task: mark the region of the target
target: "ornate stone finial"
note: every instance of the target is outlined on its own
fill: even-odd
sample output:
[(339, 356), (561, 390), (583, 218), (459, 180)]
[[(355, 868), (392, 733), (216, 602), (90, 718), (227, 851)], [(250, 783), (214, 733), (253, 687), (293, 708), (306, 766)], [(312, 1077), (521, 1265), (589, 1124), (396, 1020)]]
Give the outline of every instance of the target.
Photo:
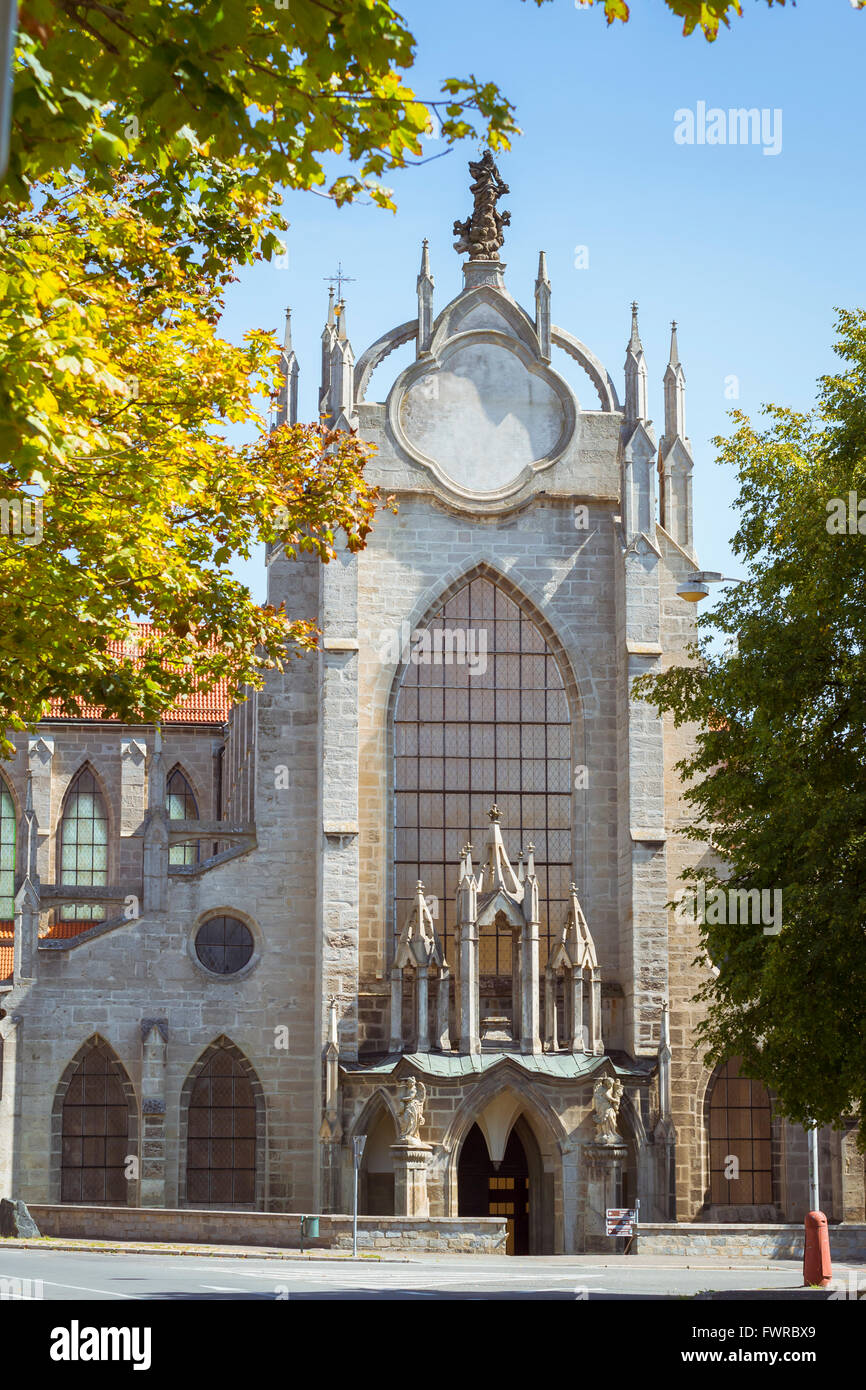
[(489, 820), (493, 823), (501, 821), (501, 810), (495, 802), (489, 809), (488, 814)]
[(454, 249), (460, 254), (468, 253), (470, 260), (499, 261), (499, 250), (504, 242), (503, 228), (510, 224), (510, 212), (499, 213), (496, 208), (497, 199), (509, 192), (509, 186), (502, 180), (489, 148), (478, 162), (469, 161), (469, 167), (473, 180), (470, 189), (474, 196), (473, 214), (463, 222), (455, 220), (453, 230), (456, 238)]
[(630, 348), (640, 348), (641, 344), (638, 325), (638, 305), (637, 301), (633, 301), (631, 307), (632, 320), (630, 344)]
[(674, 367), (680, 365), (677, 337), (677, 321), (671, 321), (671, 334), (670, 365)]

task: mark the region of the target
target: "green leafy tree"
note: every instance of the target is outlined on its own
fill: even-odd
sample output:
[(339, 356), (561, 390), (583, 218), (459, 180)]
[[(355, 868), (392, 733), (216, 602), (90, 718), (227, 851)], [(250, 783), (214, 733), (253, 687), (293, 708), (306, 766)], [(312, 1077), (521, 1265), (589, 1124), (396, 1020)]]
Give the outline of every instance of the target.
[[(291, 0), (291, 4), (232, 5), (220, 0), (123, 0), (111, 5), (83, 0), (27, 0), (20, 8), (10, 169), (0, 192), (0, 507), (0, 728), (31, 725), (55, 699), (72, 714), (85, 701), (121, 718), (156, 718), (179, 693), (217, 681), (260, 683), (263, 669), (316, 640), (306, 616), (261, 609), (229, 568), (259, 540), (275, 540), (331, 558), (340, 532), (354, 549), (363, 544), (379, 499), (362, 472), (370, 447), (314, 428), (267, 433), (263, 407), (273, 390), (278, 350), (272, 335), (254, 332), (236, 349), (217, 335), (223, 292), (240, 265), (274, 255), (286, 224), (279, 211), (284, 190), (326, 187), (326, 164), (338, 166), (326, 192), (339, 204), (365, 194), (384, 207), (393, 206), (381, 176), (418, 158), (434, 116), (403, 79), (414, 58), (414, 40), (397, 13), (381, 0)], [(471, 78), (445, 80), (436, 112), (446, 141), (481, 134), (491, 145), (506, 144), (515, 128), (509, 104), (494, 85)], [(161, 633), (137, 662), (117, 656), (117, 645), (145, 618)], [(243, 450), (228, 444), (226, 426), (247, 425), (259, 441)], [(20, 524), (37, 500), (42, 509), (40, 544)]]
[(242, 174), (248, 197), (271, 204), (276, 190), (325, 186), (325, 160), (342, 156), (348, 166), (329, 183), (330, 194), (341, 204), (364, 192), (386, 207), (394, 206), (380, 176), (422, 155), (421, 136), (431, 129), (434, 107), (446, 142), (482, 134), (494, 148), (516, 131), (511, 106), (493, 83), (475, 78), (447, 78), (428, 106), (403, 79), (414, 60), (414, 38), (399, 15), (383, 0), (290, 0), (286, 3), (229, 4), (226, 0), (121, 0), (110, 6), (98, 0), (26, 0), (21, 12), (13, 118), (13, 146), (8, 183), (11, 192), (25, 193), (28, 180), (86, 164), (94, 177), (127, 157), (159, 176), (152, 213), (188, 195), (188, 178), (197, 180), (196, 195), (208, 204), (207, 170), (228, 167)]
[[(861, 1143), (866, 1144), (866, 670), (866, 311), (838, 315), (840, 371), (821, 380), (817, 409), (807, 414), (776, 406), (764, 407), (769, 424), (761, 431), (737, 411), (733, 436), (717, 440), (721, 461), (737, 470), (741, 521), (732, 545), (749, 573), (747, 582), (727, 590), (713, 612), (701, 616), (695, 663), (636, 681), (635, 690), (681, 723), (699, 724), (694, 753), (680, 763), (695, 817), (688, 834), (713, 852), (705, 863), (723, 862), (725, 870), (703, 866), (690, 878), (737, 889), (782, 890), (782, 930), (730, 922), (702, 923), (701, 938), (718, 973), (700, 991), (709, 1011), (699, 1029), (711, 1061), (741, 1055), (747, 1071), (774, 1089), (784, 1114), (801, 1123), (828, 1124), (859, 1108)], [(727, 639), (724, 654), (715, 654), (710, 637)]]
[[(664, 0), (665, 5), (676, 16), (683, 20), (683, 35), (688, 36), (699, 29), (709, 41), (714, 41), (718, 35), (721, 24), (730, 28), (731, 17), (742, 17), (743, 9), (740, 0)], [(630, 15), (630, 7), (626, 0), (577, 0), (580, 8), (590, 8), (594, 5), (602, 6), (608, 25), (617, 21), (628, 22)], [(866, 0), (847, 0), (856, 9), (866, 8)], [(765, 0), (768, 6), (784, 6), (787, 0)], [(789, 0), (792, 8), (796, 6), (796, 0)], [(537, 4), (546, 0), (536, 0)]]
[[(268, 433), (263, 415), (279, 356), (272, 334), (251, 331), (240, 348), (221, 339), (216, 329), (226, 275), (189, 258), (183, 237), (174, 243), (136, 209), (134, 179), (121, 178), (112, 197), (71, 181), (60, 196), (44, 195), (38, 211), (15, 209), (0, 219), (0, 510), (0, 727), (26, 727), (44, 715), (52, 699), (74, 715), (84, 701), (122, 718), (156, 719), (178, 696), (221, 680), (259, 684), (264, 670), (315, 643), (315, 630), (305, 617), (258, 606), (230, 571), (231, 559), (249, 555), (254, 540), (282, 541), (289, 553), (307, 550), (329, 561), (341, 530), (350, 549), (362, 547), (380, 499), (363, 474), (370, 448), (353, 436), (298, 425)], [(117, 655), (117, 647), (146, 618), (159, 632), (139, 661)], [(256, 442), (240, 447), (227, 441), (227, 426), (250, 425)]]

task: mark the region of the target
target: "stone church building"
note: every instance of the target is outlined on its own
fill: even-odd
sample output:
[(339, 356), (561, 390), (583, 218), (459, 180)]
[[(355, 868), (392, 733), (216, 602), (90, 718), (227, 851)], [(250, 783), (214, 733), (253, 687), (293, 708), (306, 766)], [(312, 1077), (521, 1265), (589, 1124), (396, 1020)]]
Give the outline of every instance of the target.
[[(514, 1252), (553, 1253), (605, 1247), (603, 1208), (635, 1205), (647, 1221), (801, 1221), (807, 1206), (806, 1137), (778, 1116), (764, 1087), (740, 1076), (736, 1058), (710, 1073), (695, 1046), (698, 930), (669, 908), (694, 849), (676, 768), (688, 734), (630, 695), (631, 678), (683, 660), (696, 609), (676, 594), (694, 568), (693, 471), (676, 329), (659, 389), (664, 429), (651, 423), (650, 382), (634, 304), (623, 379), (616, 380), (574, 331), (556, 325), (544, 253), (528, 292), (506, 279), (501, 179), (489, 154), (472, 166), (474, 212), (455, 226), (463, 286), (437, 303), (426, 241), (410, 315), (355, 358), (344, 303), (331, 301), (321, 343), (321, 414), (377, 445), (368, 473), (398, 505), (380, 514), (365, 550), (329, 563), (268, 552), (268, 602), (317, 619), (321, 644), (240, 703), (222, 689), (173, 709), (159, 728), (101, 719), (99, 709), (44, 721), (0, 768), (0, 1192), (28, 1202), (334, 1213), (351, 1210), (354, 1149), (360, 1149), (360, 1211), (373, 1215), (504, 1216)], [(843, 1129), (821, 1133), (822, 1205), (831, 1220), (864, 1220), (863, 1161)], [(297, 418), (298, 363), (287, 331), (280, 422)], [(367, 398), (389, 353), (406, 348), (381, 399)]]

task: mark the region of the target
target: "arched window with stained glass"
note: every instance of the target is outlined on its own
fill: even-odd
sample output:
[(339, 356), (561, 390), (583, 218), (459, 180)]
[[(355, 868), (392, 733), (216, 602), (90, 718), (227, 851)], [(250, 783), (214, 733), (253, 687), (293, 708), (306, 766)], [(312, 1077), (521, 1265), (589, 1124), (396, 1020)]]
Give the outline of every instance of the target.
[[(541, 965), (546, 962), (552, 935), (565, 921), (572, 875), (572, 815), (571, 718), (562, 672), (545, 636), (516, 593), (487, 576), (477, 576), (453, 593), (415, 635), (417, 642), (403, 670), (394, 716), (395, 790), (396, 925), (405, 921), (419, 878), (436, 901), (438, 933), (446, 954), (454, 944), (456, 868), (461, 848), (468, 840), (478, 847), (485, 843), (492, 801), (501, 808), (503, 827), (514, 847), (534, 845), (541, 900)], [(494, 932), (479, 943), (481, 976), (511, 973), (511, 933)]]
[(0, 922), (11, 922), (14, 918), (15, 877), (17, 828), (14, 802), (5, 780), (0, 775)]
[[(86, 765), (75, 778), (68, 792), (61, 823), (60, 846), (60, 882), (62, 887), (105, 887), (108, 883), (108, 816), (104, 800), (92, 770)], [(106, 915), (103, 904), (76, 901), (60, 908), (61, 921), (102, 921)]]
[[(171, 771), (166, 784), (166, 811), (170, 821), (187, 821), (200, 819), (195, 797), (189, 782), (178, 765)], [(169, 854), (169, 865), (192, 866), (199, 861), (199, 845), (197, 841), (191, 841), (170, 846)]]

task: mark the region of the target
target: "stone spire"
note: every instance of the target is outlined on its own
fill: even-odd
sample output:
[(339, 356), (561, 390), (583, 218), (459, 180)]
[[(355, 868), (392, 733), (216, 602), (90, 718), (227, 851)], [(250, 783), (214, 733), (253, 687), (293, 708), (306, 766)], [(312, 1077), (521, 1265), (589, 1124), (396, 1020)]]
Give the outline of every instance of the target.
[(638, 326), (638, 305), (633, 301), (632, 308), (632, 324), (631, 335), (627, 348), (625, 363), (625, 423), (628, 425), (647, 420), (648, 410), (647, 369)]
[(319, 414), (326, 417), (330, 416), (331, 372), (332, 353), (336, 341), (335, 294), (334, 285), (329, 287), (329, 302), (326, 322), (321, 337), (322, 348), (321, 371), (321, 381), (319, 399)]
[(474, 207), (471, 216), (463, 222), (455, 220), (453, 230), (455, 237), (454, 249), (460, 254), (468, 254), (470, 260), (497, 261), (504, 241), (503, 228), (510, 224), (510, 212), (498, 213), (496, 206), (498, 199), (509, 192), (509, 187), (501, 178), (491, 152), (488, 148), (478, 162), (469, 161), (469, 169), (473, 179), (470, 189), (474, 196)]
[(417, 279), (418, 313), (418, 325), (416, 355), (418, 357), (429, 353), (433, 327), (433, 299), (434, 281), (430, 268), (428, 241), (425, 237), (423, 241), (420, 272)]
[(40, 910), (40, 883), (37, 866), (38, 823), (33, 803), (32, 773), (28, 770), (26, 777), (25, 805), (19, 830), (24, 877), (14, 899), (13, 942), (13, 980), (15, 984), (34, 978), (36, 972)]
[(347, 431), (354, 430), (357, 422), (354, 411), (354, 355), (348, 338), (345, 300), (341, 300), (336, 307), (335, 335), (331, 355), (331, 378), (330, 411), (332, 428)]
[(671, 1120), (671, 1061), (669, 1004), (666, 999), (662, 1004), (660, 1024), (660, 1042), (658, 1055), (659, 1071), (659, 1098), (660, 1120), (665, 1121)]
[(276, 426), (297, 423), (297, 411), (299, 366), (292, 344), (291, 321), (291, 309), (287, 307), (284, 341), (279, 363), (279, 370), (281, 382), (278, 400)]
[(544, 361), (550, 361), (551, 353), (551, 287), (547, 269), (546, 253), (542, 250), (539, 254), (538, 272), (535, 287), (536, 318), (535, 325), (539, 343), (540, 355)]
[(659, 447), (658, 462), (661, 525), (683, 549), (690, 552), (694, 551), (692, 500), (693, 455), (690, 442), (685, 434), (685, 376), (679, 356), (677, 337), (677, 325), (675, 320), (672, 324), (670, 357), (664, 376), (665, 428)]
[(442, 965), (442, 953), (432, 916), (426, 900), (423, 883), (419, 881), (416, 886), (416, 892), (413, 904), (399, 937), (395, 957), (395, 965), (401, 968), (407, 964), (426, 967), (432, 964)]
[[(522, 901), (524, 893), (524, 885), (520, 882), (511, 865), (504, 847), (500, 825), (501, 813), (499, 808), (495, 803), (488, 812), (490, 824), (486, 846), (486, 861), (483, 868), (480, 886), (480, 892), (484, 894), (500, 891), (504, 891), (517, 901)], [(534, 866), (528, 870), (529, 875), (534, 872)]]
[(664, 374), (665, 430), (662, 445), (663, 449), (677, 437), (686, 439), (685, 420), (685, 375), (679, 358), (677, 338), (677, 322), (673, 321), (671, 327), (671, 345), (669, 362)]
[(164, 911), (167, 906), (167, 896), (169, 848), (169, 828), (166, 804), (166, 772), (162, 749), (161, 727), (157, 724), (154, 733), (153, 751), (148, 762), (147, 774), (148, 798), (143, 837), (143, 906), (146, 911)]

